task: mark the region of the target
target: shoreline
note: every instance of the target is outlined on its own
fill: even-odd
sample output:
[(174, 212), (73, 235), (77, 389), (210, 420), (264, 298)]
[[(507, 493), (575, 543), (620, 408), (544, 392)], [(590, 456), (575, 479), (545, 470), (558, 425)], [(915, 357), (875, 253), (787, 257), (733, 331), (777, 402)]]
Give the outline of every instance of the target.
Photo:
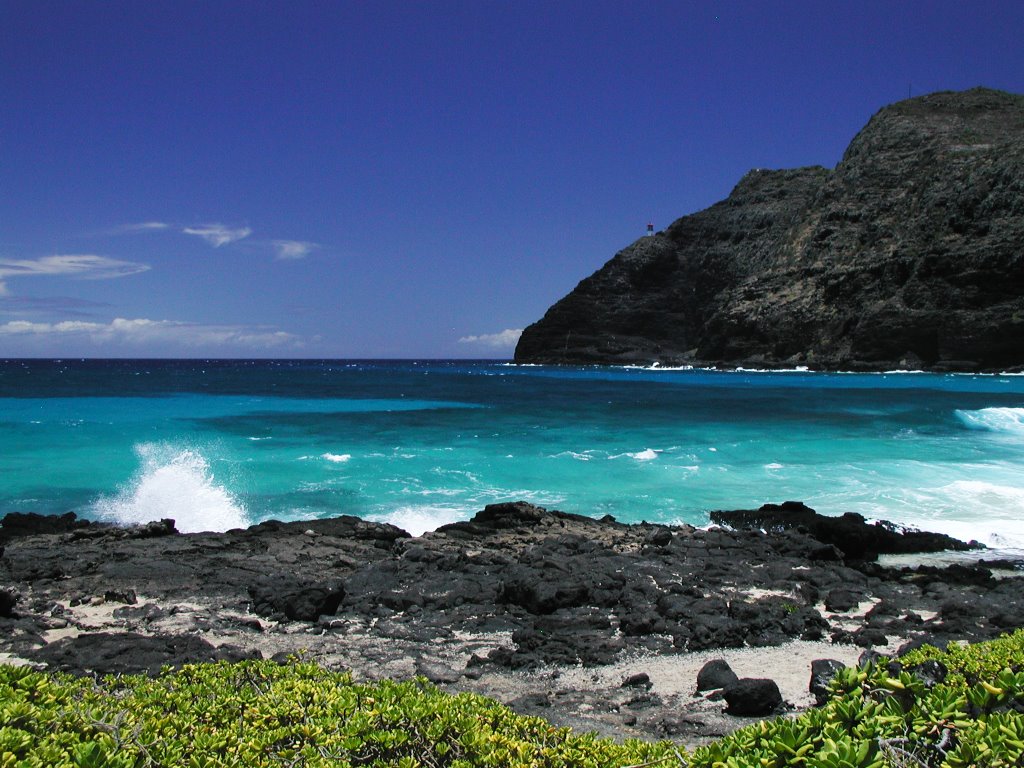
[[(862, 542), (855, 559), (829, 540), (828, 527), (843, 519), (823, 518), (826, 529), (807, 535), (807, 508), (767, 505), (757, 515), (799, 512), (805, 523), (768, 532), (641, 524), (627, 525), (513, 503), (488, 507), (471, 519), (415, 538), (390, 525), (345, 517), (295, 523), (269, 522), (220, 534), (178, 534), (168, 522), (124, 529), (65, 517), (51, 520), (49, 533), (32, 528), (39, 520), (5, 518), (0, 526), (0, 588), (16, 599), (0, 622), (0, 657), (76, 672), (154, 672), (167, 663), (256, 657), (283, 659), (300, 651), (328, 667), (349, 669), (360, 678), (425, 676), (447, 690), (484, 693), (530, 715), (615, 737), (671, 738), (694, 745), (752, 721), (724, 714), (721, 700), (693, 694), (700, 665), (712, 658), (726, 658), (740, 676), (772, 677), (795, 712), (809, 705), (810, 661), (821, 657), (852, 664), (866, 652), (892, 653), (906, 641), (981, 640), (1024, 625), (1024, 603), (1015, 585), (994, 576), (1019, 574), (1017, 562), (977, 564), (989, 551), (963, 552), (968, 561), (938, 566), (939, 554), (914, 555), (920, 562), (893, 567), (875, 559), (878, 527), (849, 518), (855, 529), (834, 529), (839, 545)], [(928, 546), (941, 550), (946, 539), (934, 538)], [(895, 533), (898, 547), (909, 540)]]

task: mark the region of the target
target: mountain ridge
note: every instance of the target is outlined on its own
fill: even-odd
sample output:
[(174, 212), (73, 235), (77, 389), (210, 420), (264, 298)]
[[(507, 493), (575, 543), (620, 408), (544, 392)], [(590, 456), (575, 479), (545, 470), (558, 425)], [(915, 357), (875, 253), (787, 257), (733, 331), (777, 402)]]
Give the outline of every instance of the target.
[(855, 136), (834, 169), (817, 166), (778, 170), (752, 170), (741, 178), (728, 197), (626, 247), (523, 331), (514, 360), (526, 363), (678, 364), (775, 367), (800, 366), (830, 370), (918, 369), (963, 371), (1016, 369), (1024, 365), (1024, 97), (981, 87), (961, 92), (938, 92), (882, 107)]

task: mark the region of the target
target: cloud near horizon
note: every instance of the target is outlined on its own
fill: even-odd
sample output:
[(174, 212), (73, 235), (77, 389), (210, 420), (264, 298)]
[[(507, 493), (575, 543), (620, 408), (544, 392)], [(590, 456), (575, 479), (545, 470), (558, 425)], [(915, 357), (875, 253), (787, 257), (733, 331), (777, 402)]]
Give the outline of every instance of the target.
[(473, 344), (495, 349), (507, 349), (514, 348), (518, 341), (524, 329), (507, 329), (500, 332), (492, 334), (472, 335), (462, 337), (458, 339), (458, 343), (465, 344)]
[(317, 243), (305, 241), (289, 240), (273, 240), (272, 244), (277, 252), (277, 259), (282, 260), (296, 260), (304, 258), (314, 251), (322, 247)]
[(116, 318), (109, 322), (97, 322), (70, 320), (51, 323), (24, 321), (10, 321), (0, 325), (0, 339), (30, 339), (34, 342), (50, 340), (81, 340), (96, 345), (129, 346), (159, 344), (188, 349), (229, 347), (250, 349), (291, 347), (296, 348), (303, 346), (302, 338), (290, 333), (266, 328), (236, 325), (207, 325), (182, 321)]
[(252, 229), (248, 227), (232, 228), (222, 224), (213, 223), (192, 227), (184, 227), (181, 231), (185, 234), (201, 237), (215, 248), (246, 238), (252, 233)]

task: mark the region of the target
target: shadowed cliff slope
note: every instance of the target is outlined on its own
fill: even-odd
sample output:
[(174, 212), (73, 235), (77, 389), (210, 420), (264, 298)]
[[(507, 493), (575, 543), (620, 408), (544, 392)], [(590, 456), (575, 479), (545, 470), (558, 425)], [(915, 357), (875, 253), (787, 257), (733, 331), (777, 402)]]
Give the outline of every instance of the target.
[(646, 362), (773, 366), (805, 365), (824, 369), (867, 370), (926, 368), (937, 370), (1004, 370), (1024, 366), (1024, 96), (976, 87), (966, 92), (942, 92), (900, 102), (881, 109), (854, 138), (836, 169), (753, 170), (742, 178), (728, 198), (622, 250), (523, 332), (514, 357), (519, 362), (570, 363), (623, 363)]

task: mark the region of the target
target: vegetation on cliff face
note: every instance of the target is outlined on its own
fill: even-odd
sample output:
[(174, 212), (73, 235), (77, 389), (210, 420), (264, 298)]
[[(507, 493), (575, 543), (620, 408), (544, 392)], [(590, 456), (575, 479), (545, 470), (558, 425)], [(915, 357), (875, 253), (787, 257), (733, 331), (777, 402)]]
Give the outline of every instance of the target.
[(928, 368), (938, 370), (1004, 370), (1024, 365), (1024, 109), (1024, 96), (980, 88), (962, 92), (943, 92), (899, 102), (881, 109), (854, 139), (837, 167), (748, 172), (725, 201), (680, 219), (655, 236), (642, 238), (622, 251), (524, 331), (515, 354), (518, 362), (571, 363), (621, 363), (644, 362), (778, 366), (801, 365), (826, 369)]
[(192, 665), (157, 676), (109, 676), (101, 680), (46, 674), (19, 667), (0, 666), (0, 767), (74, 766), (80, 768), (141, 768), (145, 766), (322, 766), (412, 768), (499, 766), (506, 768), (618, 768), (646, 766), (729, 768), (804, 766), (808, 768), (879, 768), (901, 766), (957, 768), (1015, 766), (1024, 761), (1024, 630), (992, 641), (945, 652), (927, 648), (903, 659), (901, 670), (885, 664), (840, 670), (832, 682), (832, 697), (824, 706), (797, 717), (757, 723), (690, 754), (668, 742), (614, 741), (554, 727), (541, 719), (519, 716), (491, 700), (470, 694), (448, 695), (422, 680), (357, 684), (348, 675), (299, 662), (282, 666), (270, 661)]

